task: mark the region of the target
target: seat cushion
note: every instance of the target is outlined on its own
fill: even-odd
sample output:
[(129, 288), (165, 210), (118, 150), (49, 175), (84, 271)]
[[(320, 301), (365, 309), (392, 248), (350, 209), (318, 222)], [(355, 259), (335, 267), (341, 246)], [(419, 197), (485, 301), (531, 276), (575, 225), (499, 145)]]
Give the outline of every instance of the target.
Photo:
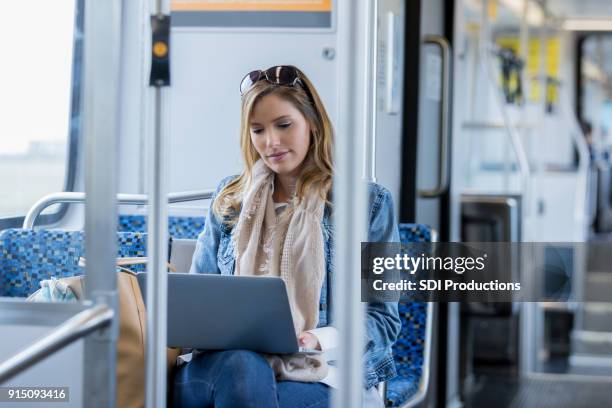
[(387, 390), (386, 407), (398, 407), (417, 393), (421, 377), (411, 376), (409, 377), (396, 377), (388, 381), (387, 386)]

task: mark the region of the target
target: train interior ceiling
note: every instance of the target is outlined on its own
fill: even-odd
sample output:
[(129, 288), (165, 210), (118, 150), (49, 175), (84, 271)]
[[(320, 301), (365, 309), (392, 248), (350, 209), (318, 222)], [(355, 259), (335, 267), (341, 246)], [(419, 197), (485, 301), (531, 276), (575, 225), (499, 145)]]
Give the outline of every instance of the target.
[[(40, 0), (10, 3), (0, 33), (7, 40), (0, 74), (5, 79), (0, 99), (0, 230), (0, 331), (5, 334), (0, 341), (0, 386), (69, 386), (71, 399), (64, 406), (82, 406), (95, 375), (89, 362), (111, 370), (115, 365), (86, 353), (98, 349), (82, 337), (28, 366), (15, 371), (18, 353), (78, 313), (84, 313), (91, 304), (31, 302), (25, 299), (54, 280), (84, 273), (81, 259), (87, 246), (95, 260), (111, 248), (124, 257), (144, 257), (155, 248), (179, 272), (188, 272), (213, 191), (222, 178), (241, 172), (239, 80), (249, 71), (277, 65), (296, 65), (311, 78), (336, 129), (338, 156), (352, 150), (342, 148), (349, 141), (360, 145), (358, 162), (366, 179), (385, 185), (392, 195), (402, 241), (529, 243), (540, 252), (532, 259), (523, 251), (505, 278), (538, 283), (538, 298), (523, 302), (433, 302), (421, 305), (400, 304), (403, 328), (393, 352), (399, 375), (380, 388), (387, 406), (458, 407), (607, 407), (612, 406), (612, 151), (612, 2), (608, 0), (360, 0), (358, 13), (347, 0), (285, 1), (170, 1), (169, 53), (152, 54), (151, 42), (166, 41), (163, 24), (154, 22), (155, 1), (109, 1), (109, 7), (87, 0)], [(349, 120), (365, 123), (346, 97), (363, 91), (369, 134), (352, 139), (340, 132)], [(115, 206), (105, 206), (104, 195), (117, 193), (117, 247), (84, 236), (84, 231), (104, 231)], [(156, 213), (168, 221), (149, 224), (152, 197), (160, 192), (169, 196), (169, 204)], [(346, 50), (348, 26), (363, 36), (354, 54)], [(111, 99), (116, 88), (114, 104), (101, 106), (96, 119), (92, 93)], [(169, 243), (146, 242), (158, 238), (161, 228), (168, 228)], [(105, 130), (118, 135), (113, 145), (103, 135)], [(108, 45), (95, 34), (94, 27), (107, 35)], [(87, 14), (87, 6), (98, 9), (98, 16)], [(423, 326), (414, 326), (417, 313)]]

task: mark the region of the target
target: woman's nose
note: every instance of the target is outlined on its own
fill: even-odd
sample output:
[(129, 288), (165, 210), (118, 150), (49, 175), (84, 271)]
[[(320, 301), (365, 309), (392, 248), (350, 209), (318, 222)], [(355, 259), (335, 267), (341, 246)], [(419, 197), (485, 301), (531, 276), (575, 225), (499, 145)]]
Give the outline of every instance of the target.
[(268, 147), (272, 147), (276, 146), (280, 144), (280, 135), (274, 130), (270, 130), (272, 131), (267, 132), (267, 143)]

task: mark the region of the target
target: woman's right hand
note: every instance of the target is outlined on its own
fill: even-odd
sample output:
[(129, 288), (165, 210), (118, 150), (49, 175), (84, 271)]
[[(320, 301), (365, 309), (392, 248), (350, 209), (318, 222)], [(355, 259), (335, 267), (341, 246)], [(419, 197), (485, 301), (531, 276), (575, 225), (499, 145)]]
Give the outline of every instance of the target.
[(303, 348), (321, 350), (321, 346), (317, 337), (317, 336), (309, 332), (302, 332), (298, 337), (298, 345)]

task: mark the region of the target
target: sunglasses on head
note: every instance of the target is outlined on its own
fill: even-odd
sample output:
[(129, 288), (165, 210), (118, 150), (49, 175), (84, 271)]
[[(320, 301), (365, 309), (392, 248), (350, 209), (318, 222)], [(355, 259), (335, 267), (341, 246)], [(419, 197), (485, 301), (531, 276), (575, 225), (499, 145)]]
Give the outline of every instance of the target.
[(313, 100), (312, 95), (304, 82), (300, 78), (297, 68), (290, 66), (273, 66), (265, 70), (257, 70), (249, 72), (242, 80), (240, 84), (240, 92), (243, 96), (255, 83), (264, 80), (272, 84), (284, 86), (289, 86), (294, 87), (297, 83), (304, 89), (311, 101)]

